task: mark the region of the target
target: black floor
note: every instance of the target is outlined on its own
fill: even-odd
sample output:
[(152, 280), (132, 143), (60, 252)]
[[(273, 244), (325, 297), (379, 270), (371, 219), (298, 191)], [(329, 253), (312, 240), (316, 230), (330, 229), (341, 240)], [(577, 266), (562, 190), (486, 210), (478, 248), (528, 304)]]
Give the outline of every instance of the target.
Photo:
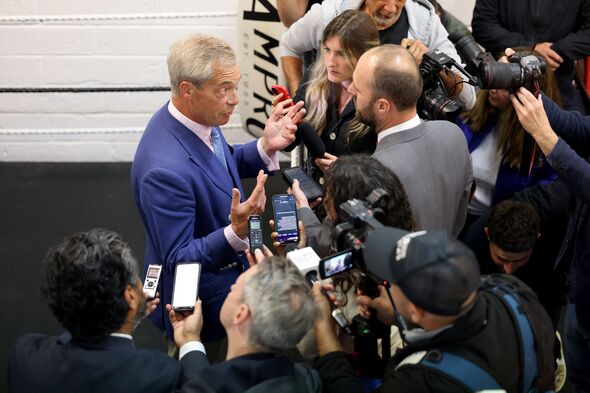
[[(102, 227), (118, 231), (131, 246), (141, 265), (145, 244), (143, 227), (134, 203), (130, 185), (130, 163), (0, 163), (0, 262), (5, 275), (2, 280), (4, 284), (0, 292), (0, 324), (2, 331), (0, 342), (0, 391), (6, 391), (6, 365), (11, 345), (18, 336), (27, 332), (57, 334), (61, 332), (61, 328), (44, 303), (40, 295), (40, 287), (43, 276), (42, 260), (48, 248), (69, 234), (95, 227)], [(136, 346), (164, 350), (164, 346), (160, 332), (147, 322), (141, 324), (134, 335)], [(268, 179), (266, 189), (269, 202), (271, 195), (284, 192), (287, 187), (279, 175)], [(243, 184), (248, 195), (256, 183), (247, 179)], [(272, 209), (267, 207), (266, 221)], [(270, 245), (267, 233), (265, 244)]]

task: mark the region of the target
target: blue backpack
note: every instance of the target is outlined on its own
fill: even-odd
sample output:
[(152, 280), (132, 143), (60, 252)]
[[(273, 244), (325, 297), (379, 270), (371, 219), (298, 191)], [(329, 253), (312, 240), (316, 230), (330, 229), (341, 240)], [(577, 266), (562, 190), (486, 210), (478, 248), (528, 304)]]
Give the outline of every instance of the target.
[[(554, 385), (554, 364), (553, 353), (555, 334), (551, 321), (532, 290), (514, 276), (496, 274), (488, 276), (482, 284), (481, 290), (494, 294), (500, 299), (509, 311), (514, 324), (518, 332), (520, 348), (520, 363), (522, 372), (519, 393), (544, 392), (552, 392)], [(447, 352), (436, 351), (430, 351), (418, 364), (447, 375), (464, 385), (470, 390), (474, 392), (485, 390), (502, 390), (502, 388), (488, 372), (472, 362), (460, 356)]]

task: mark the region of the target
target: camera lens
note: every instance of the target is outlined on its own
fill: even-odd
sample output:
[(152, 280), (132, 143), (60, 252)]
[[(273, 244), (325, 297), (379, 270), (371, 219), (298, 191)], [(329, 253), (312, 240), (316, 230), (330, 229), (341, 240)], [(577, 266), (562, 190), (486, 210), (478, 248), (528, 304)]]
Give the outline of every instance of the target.
[(421, 108), (421, 113), (425, 118), (435, 120), (447, 120), (453, 122), (457, 116), (461, 113), (462, 107), (456, 102), (450, 99), (438, 92), (434, 91), (422, 95), (419, 105)]
[(517, 88), (523, 84), (523, 75), (521, 66), (519, 64), (511, 63), (487, 63), (483, 62), (480, 66), (480, 79), (482, 83), (482, 88), (487, 89), (510, 89)]

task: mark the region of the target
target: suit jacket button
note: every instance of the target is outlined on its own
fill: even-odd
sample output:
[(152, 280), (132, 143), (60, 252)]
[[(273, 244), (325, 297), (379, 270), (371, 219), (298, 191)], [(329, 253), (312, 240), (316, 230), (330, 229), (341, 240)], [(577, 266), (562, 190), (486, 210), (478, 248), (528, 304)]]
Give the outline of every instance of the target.
[(231, 214), (229, 214), (227, 218), (230, 223), (231, 221)]
[(331, 132), (329, 135), (329, 137), (331, 140), (335, 140), (336, 138), (336, 134), (335, 132)]

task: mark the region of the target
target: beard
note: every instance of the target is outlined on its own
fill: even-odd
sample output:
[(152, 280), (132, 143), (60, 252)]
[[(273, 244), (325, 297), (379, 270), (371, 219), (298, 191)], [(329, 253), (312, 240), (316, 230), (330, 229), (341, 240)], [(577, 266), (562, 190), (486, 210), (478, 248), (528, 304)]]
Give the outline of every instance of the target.
[(369, 109), (372, 108), (372, 102), (371, 104), (364, 108), (358, 108), (357, 106), (357, 113), (359, 121), (366, 125), (374, 130), (376, 130), (376, 121), (373, 112)]
[(391, 26), (395, 23), (397, 19), (397, 15), (395, 15), (387, 17), (381, 15), (377, 13), (373, 14), (373, 19), (378, 28), (387, 28)]

